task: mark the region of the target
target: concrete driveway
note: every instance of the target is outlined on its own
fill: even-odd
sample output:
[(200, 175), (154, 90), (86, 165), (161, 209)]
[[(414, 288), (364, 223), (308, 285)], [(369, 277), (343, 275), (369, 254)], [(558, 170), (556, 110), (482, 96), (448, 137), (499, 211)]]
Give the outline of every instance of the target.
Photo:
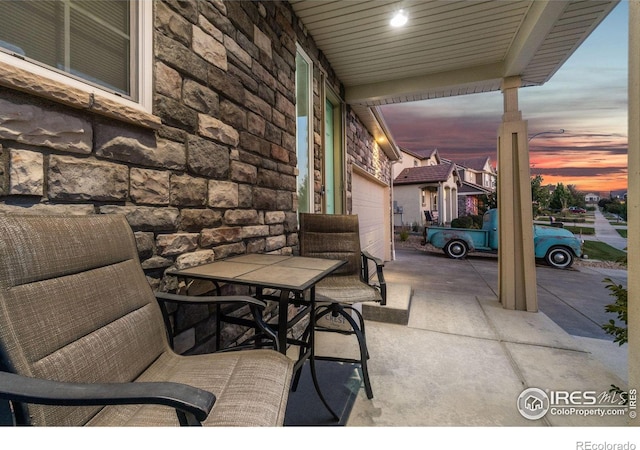
[[(606, 286), (605, 278), (610, 278), (613, 282), (627, 286), (627, 270), (601, 268), (587, 263), (576, 262), (575, 266), (568, 270), (553, 269), (543, 264), (538, 264), (536, 269), (539, 309), (571, 335), (576, 336), (610, 340), (613, 339), (602, 330), (601, 325), (616, 317), (610, 313), (605, 312), (605, 306), (615, 300)], [(488, 287), (493, 295), (497, 296), (498, 276), (497, 258), (486, 256), (470, 256), (466, 262), (482, 279), (482, 283)], [(444, 257), (435, 252), (425, 254), (429, 261), (433, 261), (444, 270), (451, 269), (449, 265), (440, 259)], [(485, 287), (481, 285), (479, 296), (485, 291)], [(401, 252), (401, 257), (406, 257), (405, 253)]]
[[(601, 279), (610, 275), (623, 284), (627, 272), (583, 267), (563, 271), (538, 265), (537, 272), (540, 313), (504, 310), (497, 300), (497, 261), (495, 257), (472, 256), (462, 260), (452, 260), (439, 253), (431, 253), (416, 249), (396, 250), (396, 260), (386, 263), (385, 276), (390, 286), (411, 285), (413, 292), (408, 325), (399, 325), (367, 321), (367, 339), (371, 356), (369, 368), (375, 397), (371, 401), (360, 391), (348, 422), (348, 426), (595, 426), (617, 426), (627, 424), (628, 417), (587, 417), (575, 415), (556, 416), (549, 414), (538, 420), (530, 420), (519, 414), (516, 404), (519, 395), (527, 388), (570, 391), (590, 389), (606, 393), (612, 383), (626, 389), (626, 348), (617, 346), (598, 326), (610, 319), (602, 308), (613, 300)], [(347, 343), (327, 342), (326, 350), (344, 353)]]

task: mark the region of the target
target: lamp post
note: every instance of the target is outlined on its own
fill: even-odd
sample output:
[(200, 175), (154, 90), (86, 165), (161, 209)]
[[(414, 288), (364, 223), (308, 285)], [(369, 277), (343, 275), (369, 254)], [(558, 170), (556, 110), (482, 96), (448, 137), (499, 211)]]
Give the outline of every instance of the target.
[(541, 135), (546, 134), (562, 134), (566, 131), (563, 129), (559, 129), (561, 130), (554, 130), (539, 132), (532, 135), (528, 138), (528, 141), (530, 141), (534, 138)]

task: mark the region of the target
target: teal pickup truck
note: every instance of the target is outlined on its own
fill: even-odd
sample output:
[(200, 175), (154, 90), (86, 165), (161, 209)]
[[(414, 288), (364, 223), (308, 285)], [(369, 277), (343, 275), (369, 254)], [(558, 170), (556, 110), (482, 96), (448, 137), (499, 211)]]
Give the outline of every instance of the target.
[[(498, 209), (492, 209), (483, 214), (483, 229), (473, 229), (438, 227), (426, 227), (424, 233), (423, 245), (429, 243), (438, 248), (443, 249), (446, 255), (452, 258), (462, 258), (472, 251), (496, 251), (498, 247)], [(571, 267), (575, 257), (582, 257), (582, 241), (569, 231), (562, 228), (534, 225), (534, 249), (536, 258), (544, 259), (546, 263), (555, 268), (564, 269)]]

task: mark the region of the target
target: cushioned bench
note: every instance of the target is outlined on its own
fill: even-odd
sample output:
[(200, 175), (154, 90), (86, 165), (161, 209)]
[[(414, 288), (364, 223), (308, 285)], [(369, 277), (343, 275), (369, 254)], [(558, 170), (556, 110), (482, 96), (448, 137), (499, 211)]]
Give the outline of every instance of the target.
[[(0, 216), (0, 398), (13, 400), (17, 422), (31, 425), (161, 426), (199, 423), (216, 426), (274, 426), (283, 424), (293, 366), (289, 358), (273, 350), (263, 349), (188, 356), (176, 355), (169, 346), (161, 310), (140, 265), (133, 233), (123, 217), (114, 214), (72, 217), (50, 216)], [(208, 297), (201, 301), (242, 302), (250, 304), (255, 315), (265, 304), (250, 297)]]

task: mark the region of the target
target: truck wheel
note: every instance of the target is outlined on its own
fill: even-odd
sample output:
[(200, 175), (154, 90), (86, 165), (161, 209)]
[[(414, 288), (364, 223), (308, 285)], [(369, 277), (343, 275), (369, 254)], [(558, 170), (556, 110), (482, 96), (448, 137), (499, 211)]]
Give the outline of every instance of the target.
[(570, 267), (573, 263), (573, 256), (572, 252), (568, 249), (564, 247), (560, 247), (556, 246), (549, 249), (545, 257), (545, 261), (552, 267), (562, 269), (566, 269)]
[(456, 259), (464, 258), (468, 252), (466, 244), (461, 240), (452, 240), (447, 243), (444, 248), (444, 251), (448, 257)]

